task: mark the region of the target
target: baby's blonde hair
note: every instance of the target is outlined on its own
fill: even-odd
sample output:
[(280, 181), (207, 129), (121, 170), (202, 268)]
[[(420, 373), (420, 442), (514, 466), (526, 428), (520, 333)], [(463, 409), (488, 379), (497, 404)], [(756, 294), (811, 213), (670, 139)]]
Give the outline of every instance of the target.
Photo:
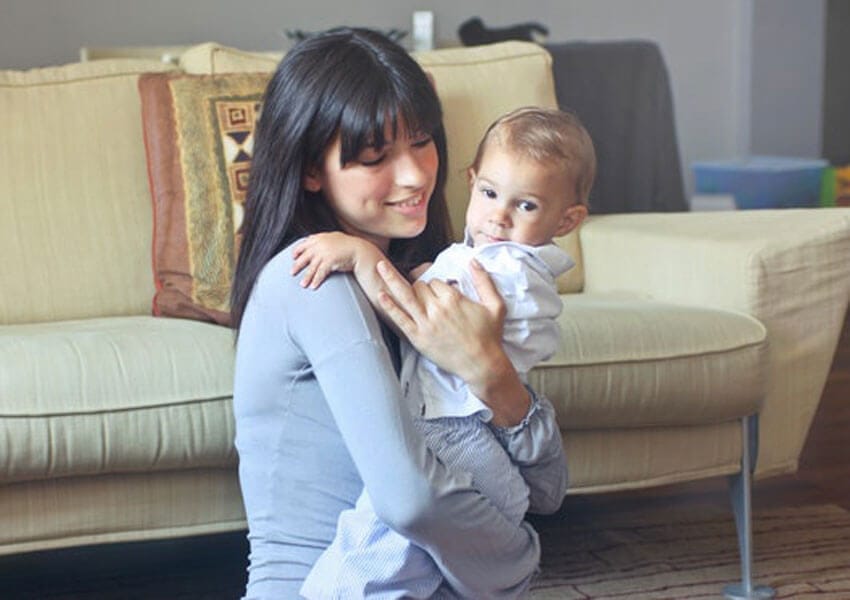
[(490, 125), (479, 144), (471, 168), (477, 172), (488, 144), (493, 141), (503, 144), (509, 151), (517, 152), (530, 159), (539, 162), (563, 164), (575, 184), (576, 203), (587, 205), (596, 171), (596, 158), (593, 143), (588, 133), (575, 114), (561, 110), (538, 107), (523, 107), (503, 115)]

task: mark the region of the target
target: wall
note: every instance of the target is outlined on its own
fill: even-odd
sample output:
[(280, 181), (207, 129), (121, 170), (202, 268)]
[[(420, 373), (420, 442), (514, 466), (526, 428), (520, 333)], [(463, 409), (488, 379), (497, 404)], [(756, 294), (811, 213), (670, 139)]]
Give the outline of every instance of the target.
[[(188, 44), (211, 40), (247, 49), (276, 49), (289, 46), (284, 33), (288, 29), (317, 30), (340, 24), (409, 29), (411, 12), (425, 7), (435, 12), (436, 37), (440, 45), (457, 45), (456, 31), (459, 24), (471, 16), (481, 16), (490, 27), (534, 20), (549, 26), (551, 41), (639, 38), (655, 40), (660, 46), (670, 70), (682, 160), (690, 189), (690, 161), (746, 154), (752, 139), (772, 143), (758, 127), (751, 136), (751, 106), (767, 84), (751, 89), (751, 58), (759, 58), (759, 65), (771, 63), (772, 53), (753, 52), (752, 19), (769, 0), (540, 0), (524, 3), (507, 0), (436, 0), (429, 3), (407, 0), (350, 0), (342, 5), (335, 0), (130, 0), (0, 0), (0, 68), (24, 68), (75, 61), (80, 46)], [(791, 12), (795, 19), (811, 6), (822, 6), (825, 0), (814, 0)], [(806, 111), (795, 131), (809, 131), (811, 115)], [(817, 40), (792, 38), (794, 43), (810, 48)], [(821, 91), (805, 88), (808, 102)], [(767, 11), (782, 22), (782, 10)], [(776, 56), (783, 65), (788, 52)], [(795, 4), (794, 0), (782, 0), (783, 6)]]
[(814, 158), (821, 156), (821, 126), (825, 52), (825, 2), (800, 2), (796, 0), (756, 0), (754, 8), (752, 42), (752, 90), (751, 151), (757, 154), (774, 154)]

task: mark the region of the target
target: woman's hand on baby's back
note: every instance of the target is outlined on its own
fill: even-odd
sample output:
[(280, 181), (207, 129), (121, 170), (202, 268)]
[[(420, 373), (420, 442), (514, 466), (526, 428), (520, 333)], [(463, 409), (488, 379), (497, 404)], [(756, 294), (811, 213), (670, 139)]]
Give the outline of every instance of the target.
[(502, 332), (506, 309), (503, 301), (487, 273), (477, 262), (473, 260), (472, 279), (481, 302), (474, 302), (459, 292), (456, 287), (442, 281), (416, 282), (412, 286), (384, 262), (377, 264), (386, 289), (377, 297), (383, 312), (409, 340), (416, 349), (442, 368), (459, 376), (469, 385), (473, 393), (490, 406), (494, 413), (493, 422), (497, 425), (511, 425), (520, 422), (527, 412), (530, 400), (526, 391), (504, 351), (502, 344)]
[(475, 379), (481, 359), (488, 356), (489, 348), (496, 344), (500, 349), (505, 310), (503, 301), (485, 272), (479, 268), (479, 274), (472, 276), (482, 302), (476, 302), (465, 297), (454, 286), (439, 280), (432, 280), (426, 283), (418, 281), (411, 285), (391, 266), (383, 261), (378, 264), (378, 271), (385, 285), (385, 289), (378, 299), (381, 307), (386, 315), (419, 351), (443, 368), (460, 376), (466, 380)]
[(530, 397), (504, 351), (502, 344), (502, 332), (506, 310), (503, 300), (486, 271), (474, 260), (471, 273), (480, 302), (473, 301), (459, 292), (456, 287), (442, 281), (416, 282), (411, 286), (399, 273), (384, 262), (378, 263), (378, 271), (386, 288), (378, 296), (378, 301), (384, 313), (408, 339), (416, 349), (442, 368), (459, 376), (468, 384), (472, 392), (492, 409), (494, 426), (509, 426), (518, 424), (526, 415), (530, 405)]

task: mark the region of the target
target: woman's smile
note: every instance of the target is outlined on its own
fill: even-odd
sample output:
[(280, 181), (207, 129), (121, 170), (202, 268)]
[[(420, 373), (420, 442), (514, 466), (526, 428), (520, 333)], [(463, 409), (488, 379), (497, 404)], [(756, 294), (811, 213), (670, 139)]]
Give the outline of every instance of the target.
[(392, 207), (403, 214), (413, 216), (421, 212), (425, 212), (427, 209), (427, 202), (423, 192), (413, 197), (394, 201), (385, 202), (385, 205)]

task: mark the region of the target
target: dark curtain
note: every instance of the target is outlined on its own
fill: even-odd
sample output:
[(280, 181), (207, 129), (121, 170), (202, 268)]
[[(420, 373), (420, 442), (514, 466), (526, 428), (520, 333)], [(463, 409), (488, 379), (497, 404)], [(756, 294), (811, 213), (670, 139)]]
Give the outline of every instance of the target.
[(675, 126), (672, 95), (666, 66), (657, 44), (645, 41), (560, 43), (544, 45), (552, 55), (557, 97), (560, 108), (574, 111), (583, 122), (594, 140), (598, 163), (597, 177), (590, 198), (590, 213), (595, 214), (631, 212), (657, 212), (686, 211), (690, 208), (685, 197)]

